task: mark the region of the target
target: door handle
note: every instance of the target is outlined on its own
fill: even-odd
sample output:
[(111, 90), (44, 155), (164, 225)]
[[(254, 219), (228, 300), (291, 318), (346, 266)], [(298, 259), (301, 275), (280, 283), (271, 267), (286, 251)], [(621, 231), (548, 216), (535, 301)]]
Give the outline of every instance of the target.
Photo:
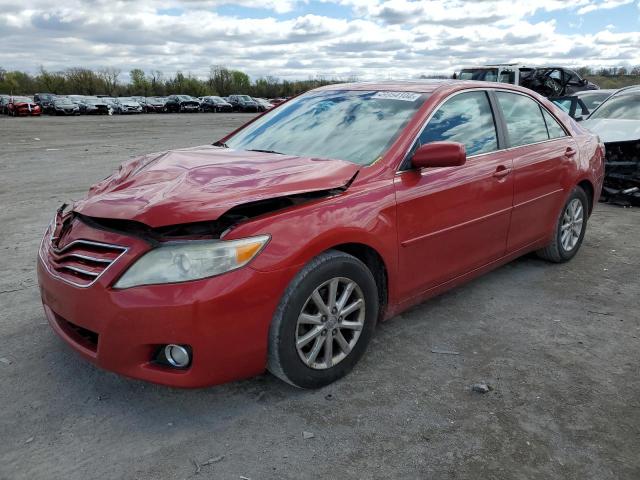
[(505, 177), (510, 174), (512, 168), (508, 168), (502, 165), (499, 165), (493, 175), (493, 177), (500, 179), (504, 178)]
[(577, 152), (578, 151), (570, 147), (568, 147), (565, 152), (565, 156), (570, 157), (572, 157), (576, 155)]

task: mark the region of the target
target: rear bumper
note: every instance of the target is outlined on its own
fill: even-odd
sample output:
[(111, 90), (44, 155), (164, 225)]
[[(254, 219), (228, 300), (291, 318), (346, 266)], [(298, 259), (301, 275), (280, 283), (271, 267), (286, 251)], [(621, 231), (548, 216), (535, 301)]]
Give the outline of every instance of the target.
[[(113, 289), (110, 285), (141, 252), (135, 243), (128, 253), (120, 258), (96, 282), (84, 287), (76, 286), (55, 275), (39, 256), (37, 270), (40, 292), (46, 316), (53, 330), (70, 346), (87, 360), (102, 368), (130, 377), (174, 387), (203, 387), (250, 377), (262, 373), (266, 366), (269, 325), (284, 290), (297, 271), (296, 267), (270, 272), (260, 272), (248, 266), (218, 277), (176, 284), (142, 286), (121, 290)], [(162, 345), (172, 343), (190, 345), (193, 353), (191, 366), (186, 369), (175, 369), (155, 362), (155, 355)], [(95, 240), (109, 241), (114, 239), (100, 238)]]

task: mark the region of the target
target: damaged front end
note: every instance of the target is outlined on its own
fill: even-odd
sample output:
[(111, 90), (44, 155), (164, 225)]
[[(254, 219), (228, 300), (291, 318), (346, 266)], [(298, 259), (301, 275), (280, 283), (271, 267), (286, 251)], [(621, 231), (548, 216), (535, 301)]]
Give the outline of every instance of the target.
[(640, 139), (636, 140), (605, 143), (606, 154), (605, 159), (605, 173), (604, 184), (601, 197), (601, 201), (612, 203), (624, 206), (640, 206)]
[(152, 245), (157, 245), (163, 242), (187, 240), (220, 239), (229, 231), (244, 222), (260, 216), (277, 212), (292, 207), (313, 201), (331, 197), (345, 191), (355, 178), (355, 174), (349, 182), (338, 188), (295, 194), (245, 203), (233, 207), (215, 220), (163, 226), (159, 227), (152, 227), (140, 222), (131, 220), (92, 217), (73, 211), (69, 213), (65, 223), (70, 223), (73, 217), (93, 228), (109, 231), (139, 238)]

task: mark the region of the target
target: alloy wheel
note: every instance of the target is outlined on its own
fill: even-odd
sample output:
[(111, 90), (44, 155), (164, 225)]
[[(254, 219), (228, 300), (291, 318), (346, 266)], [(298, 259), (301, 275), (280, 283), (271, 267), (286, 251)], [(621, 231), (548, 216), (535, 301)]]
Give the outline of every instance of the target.
[(297, 352), (302, 361), (310, 368), (320, 370), (331, 368), (346, 358), (356, 345), (363, 329), (365, 318), (365, 299), (362, 291), (358, 284), (349, 278), (341, 277), (335, 277), (318, 286), (307, 299), (298, 317), (295, 338)]
[(575, 248), (581, 236), (584, 220), (584, 209), (582, 203), (578, 198), (573, 198), (567, 205), (564, 212), (560, 232), (560, 242), (563, 248), (567, 252), (569, 252)]

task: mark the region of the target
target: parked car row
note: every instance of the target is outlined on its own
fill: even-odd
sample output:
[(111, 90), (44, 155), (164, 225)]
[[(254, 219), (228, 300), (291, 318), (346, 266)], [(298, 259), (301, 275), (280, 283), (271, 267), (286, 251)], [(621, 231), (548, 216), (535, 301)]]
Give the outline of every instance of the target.
[(13, 116), (37, 116), (41, 114), (62, 115), (100, 115), (154, 113), (238, 112), (263, 112), (286, 100), (281, 98), (270, 99), (256, 98), (245, 95), (232, 95), (228, 97), (213, 96), (195, 97), (180, 94), (163, 97), (143, 97), (139, 96), (121, 97), (70, 95), (62, 96), (49, 93), (36, 93), (34, 97), (0, 94), (0, 114), (5, 114)]

